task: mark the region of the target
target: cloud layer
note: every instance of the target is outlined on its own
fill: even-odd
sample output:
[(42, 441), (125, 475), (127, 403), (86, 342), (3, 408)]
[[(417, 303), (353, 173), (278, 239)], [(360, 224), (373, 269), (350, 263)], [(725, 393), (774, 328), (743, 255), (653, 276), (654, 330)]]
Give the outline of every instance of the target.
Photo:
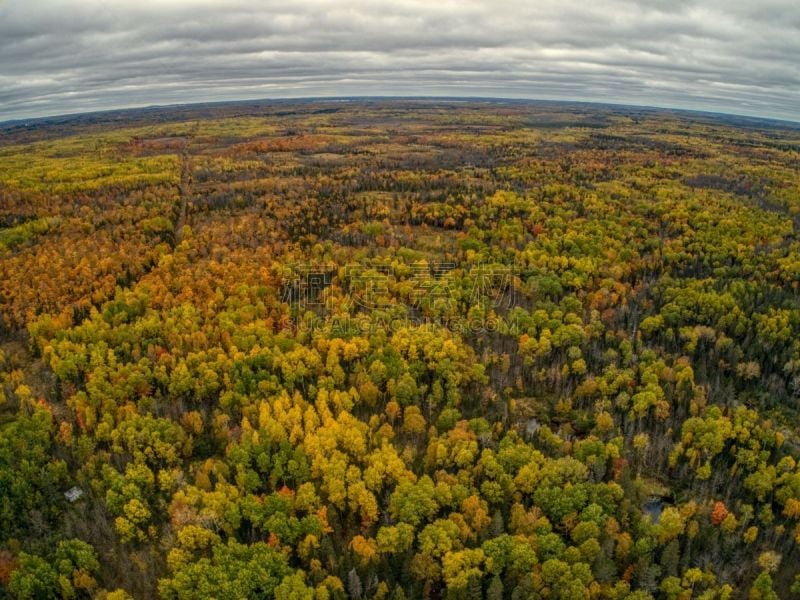
[(0, 120), (143, 105), (276, 97), (382, 95), (497, 96), (611, 102), (709, 110), (800, 120), (800, 7), (795, 0), (555, 0), (396, 0), (380, 2), (363, 0), (220, 1), (156, 0), (0, 0)]

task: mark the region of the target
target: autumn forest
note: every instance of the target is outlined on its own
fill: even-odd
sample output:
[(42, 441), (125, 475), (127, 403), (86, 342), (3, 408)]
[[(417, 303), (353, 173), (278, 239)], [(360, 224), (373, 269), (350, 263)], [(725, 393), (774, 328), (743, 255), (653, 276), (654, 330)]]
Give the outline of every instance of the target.
[(421, 100), (352, 100), (231, 103), (102, 113), (0, 125), (0, 598), (371, 600), (678, 600), (800, 598), (800, 124), (716, 115), (567, 103)]

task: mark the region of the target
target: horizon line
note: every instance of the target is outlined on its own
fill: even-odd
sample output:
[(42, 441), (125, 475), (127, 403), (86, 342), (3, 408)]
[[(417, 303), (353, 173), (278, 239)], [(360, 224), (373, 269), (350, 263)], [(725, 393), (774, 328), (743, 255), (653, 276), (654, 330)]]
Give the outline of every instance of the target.
[(25, 126), (29, 123), (53, 120), (66, 120), (83, 116), (145, 111), (165, 110), (209, 106), (220, 106), (251, 103), (257, 104), (302, 102), (385, 101), (421, 101), (511, 103), (522, 104), (573, 104), (620, 109), (632, 109), (659, 112), (686, 113), (716, 118), (725, 117), (759, 121), (788, 126), (793, 129), (800, 128), (800, 120), (731, 112), (723, 110), (708, 110), (670, 106), (632, 104), (610, 101), (588, 100), (556, 99), (529, 97), (425, 95), (336, 95), (324, 96), (267, 97), (158, 104), (135, 105), (84, 111), (75, 111), (31, 117), (0, 120), (0, 128)]

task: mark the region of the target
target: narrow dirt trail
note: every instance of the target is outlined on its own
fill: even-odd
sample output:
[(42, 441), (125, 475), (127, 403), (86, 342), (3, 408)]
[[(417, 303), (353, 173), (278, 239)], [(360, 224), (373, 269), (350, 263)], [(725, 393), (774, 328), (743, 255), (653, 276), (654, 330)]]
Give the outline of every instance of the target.
[(180, 198), (180, 204), (179, 215), (175, 227), (175, 245), (180, 244), (183, 237), (183, 228), (186, 224), (188, 209), (188, 200), (191, 194), (192, 188), (191, 166), (189, 157), (188, 146), (188, 140), (184, 145), (180, 156), (181, 166), (181, 176), (179, 188)]

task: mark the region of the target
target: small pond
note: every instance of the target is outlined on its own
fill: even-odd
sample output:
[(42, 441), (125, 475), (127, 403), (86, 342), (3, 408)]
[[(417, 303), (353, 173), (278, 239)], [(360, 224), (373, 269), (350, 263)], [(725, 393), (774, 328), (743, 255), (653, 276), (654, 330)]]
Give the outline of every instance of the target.
[(652, 496), (642, 504), (642, 509), (645, 514), (650, 516), (651, 520), (654, 524), (657, 524), (663, 511), (664, 507), (668, 504), (665, 499), (659, 496)]

